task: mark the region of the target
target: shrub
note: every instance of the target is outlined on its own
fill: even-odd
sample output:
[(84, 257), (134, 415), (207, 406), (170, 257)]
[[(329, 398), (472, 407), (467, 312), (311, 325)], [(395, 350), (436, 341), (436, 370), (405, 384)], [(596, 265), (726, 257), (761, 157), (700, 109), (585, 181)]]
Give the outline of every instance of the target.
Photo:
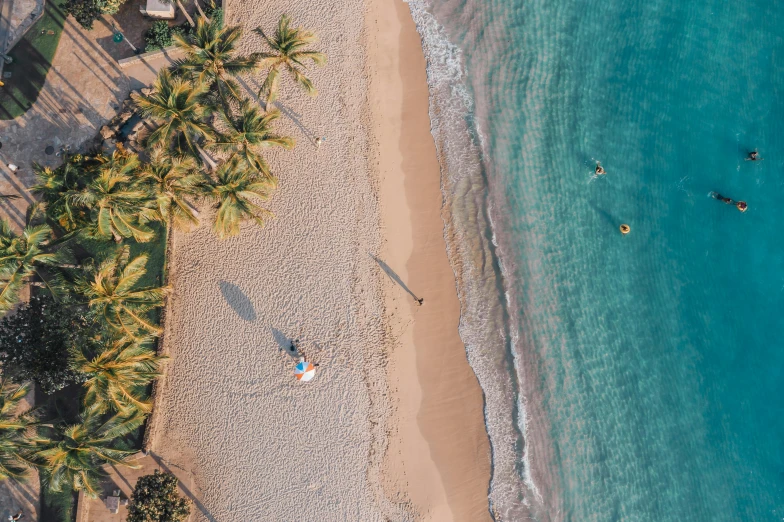
[(92, 29), (94, 21), (101, 17), (102, 14), (116, 14), (125, 1), (123, 0), (68, 0), (61, 6), (67, 14), (72, 15), (80, 25), (86, 29)]
[(94, 21), (101, 17), (104, 11), (105, 3), (103, 0), (68, 0), (61, 6), (66, 13), (74, 17), (79, 24), (86, 29), (92, 29)]
[(190, 512), (190, 506), (188, 501), (177, 494), (178, 479), (171, 473), (162, 473), (156, 469), (153, 475), (147, 475), (139, 478), (132, 494), (128, 509), (127, 522), (180, 522), (185, 520)]
[(194, 28), (190, 24), (190, 23), (186, 21), (180, 25), (171, 28), (172, 37), (173, 35), (178, 34), (184, 37), (188, 36), (194, 32)]
[(172, 45), (172, 30), (166, 21), (162, 20), (159, 20), (154, 22), (145, 34), (145, 51), (150, 51), (167, 47)]
[(34, 380), (46, 394), (50, 394), (71, 384), (84, 382), (85, 376), (70, 367), (69, 351), (72, 346), (91, 344), (95, 329), (94, 324), (86, 318), (84, 309), (69, 302), (68, 300), (57, 302), (49, 295), (33, 295), (29, 302), (23, 305), (14, 313), (0, 320), (0, 362), (5, 373), (17, 382)]
[(203, 10), (206, 16), (211, 20), (216, 19), (219, 27), (223, 27), (224, 18), (224, 14), (222, 8), (213, 0), (206, 4)]

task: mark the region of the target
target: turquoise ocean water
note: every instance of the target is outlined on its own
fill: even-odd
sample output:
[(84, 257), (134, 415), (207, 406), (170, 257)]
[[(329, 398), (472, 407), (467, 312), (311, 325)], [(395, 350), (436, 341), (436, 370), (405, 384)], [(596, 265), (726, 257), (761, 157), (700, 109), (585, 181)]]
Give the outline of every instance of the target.
[[(784, 521), (784, 156), (784, 4), (768, 0), (691, 2), (670, 0), (411, 0), (410, 5), (424, 42), (431, 90), (431, 118), (444, 174), (448, 242), (463, 305), (461, 328), (469, 359), (485, 392), (486, 416), (493, 454), (491, 506), (498, 520), (651, 521)], [(707, 196), (711, 190), (749, 203), (745, 215)], [(592, 176), (596, 159), (609, 173), (599, 180)], [(756, 147), (765, 161), (755, 163), (743, 160)], [(628, 237), (618, 233), (621, 222), (631, 225)]]

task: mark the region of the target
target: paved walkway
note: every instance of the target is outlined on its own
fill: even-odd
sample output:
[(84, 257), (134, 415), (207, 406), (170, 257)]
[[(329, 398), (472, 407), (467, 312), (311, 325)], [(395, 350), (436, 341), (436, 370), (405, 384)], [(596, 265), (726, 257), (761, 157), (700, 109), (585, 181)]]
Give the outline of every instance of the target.
[[(23, 210), (32, 199), (24, 190), (35, 182), (31, 167), (34, 162), (55, 167), (61, 160), (56, 154), (64, 144), (75, 150), (95, 136), (100, 128), (110, 120), (131, 91), (152, 83), (159, 69), (170, 62), (165, 56), (123, 68), (101, 46), (112, 37), (110, 24), (96, 23), (93, 31), (84, 31), (70, 16), (66, 22), (57, 52), (43, 88), (34, 106), (22, 116), (13, 120), (0, 122), (0, 194), (17, 194), (23, 198), (12, 201), (0, 200), (0, 217), (8, 217), (18, 224), (23, 217)], [(20, 168), (14, 173), (6, 168), (6, 164), (15, 164)]]

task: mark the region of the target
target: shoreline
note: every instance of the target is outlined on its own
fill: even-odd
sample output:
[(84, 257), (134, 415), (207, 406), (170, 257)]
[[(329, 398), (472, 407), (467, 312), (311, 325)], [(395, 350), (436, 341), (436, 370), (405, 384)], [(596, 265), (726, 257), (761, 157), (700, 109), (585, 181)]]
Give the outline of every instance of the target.
[[(424, 51), (407, 2), (386, 2), (371, 0), (366, 27), (371, 36), (368, 48), (370, 63), (375, 62), (371, 84), (371, 102), (376, 129), (384, 242), (383, 257), (408, 288), (388, 279), (385, 286), (386, 300), (393, 332), (398, 332), (398, 344), (390, 360), (389, 385), (394, 395), (396, 436), (390, 438), (385, 467), (424, 520), (491, 520), (488, 495), (490, 480), (490, 448), (484, 420), (484, 396), (466, 356), (465, 346), (458, 333), (461, 312), (454, 273), (448, 259), (444, 231), (441, 172), (433, 136), (430, 131), (429, 98)], [(414, 296), (426, 299), (423, 307), (416, 304)]]

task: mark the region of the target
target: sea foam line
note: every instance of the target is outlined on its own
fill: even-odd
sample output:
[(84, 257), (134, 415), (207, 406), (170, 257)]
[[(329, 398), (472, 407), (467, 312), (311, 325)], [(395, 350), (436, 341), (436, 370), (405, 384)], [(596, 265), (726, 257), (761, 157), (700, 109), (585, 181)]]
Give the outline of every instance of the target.
[[(461, 49), (450, 42), (445, 31), (422, 0), (408, 0), (409, 7), (421, 38), (427, 64), (427, 79), (430, 92), (430, 110), (431, 132), (439, 149), (448, 148), (440, 145), (448, 126), (456, 124), (466, 126), (466, 117), (472, 117), (474, 102), (465, 83), (465, 76)], [(493, 379), (482, 372), (480, 352), (492, 347), (473, 342), (474, 332), (469, 331), (471, 327), (471, 305), (466, 303), (462, 297), (469, 299), (472, 292), (468, 287), (471, 278), (461, 278), (456, 269), (458, 250), (448, 232), (451, 223), (445, 223), (445, 236), (451, 264), (459, 284), (457, 290), (461, 298), (460, 334), (466, 346), (469, 361), (483, 389), (485, 397), (485, 422), (490, 436), (492, 460), (492, 473), (489, 498), (491, 511), (496, 513), (494, 504), (512, 504), (520, 499), (519, 488), (512, 484), (499, 483), (498, 471), (499, 444), (515, 445), (505, 437), (501, 440), (494, 440), (493, 436), (498, 430), (494, 429), (493, 422), (507, 422), (511, 419), (498, 418), (497, 408), (487, 402), (492, 395), (499, 396), (489, 388), (494, 386)], [(510, 353), (514, 376), (510, 376), (514, 405), (511, 410), (517, 409), (517, 430), (522, 440), (522, 481), (525, 487), (541, 505), (542, 496), (533, 479), (528, 450), (528, 431), (530, 424), (527, 417), (525, 399), (516, 380), (521, 374), (521, 365), (516, 348), (519, 337), (506, 325), (500, 329), (502, 341), (508, 335), (510, 342)], [(460, 168), (450, 168), (454, 162), (448, 161), (449, 151), (439, 150), (439, 161), (444, 160), (441, 165), (442, 173), (442, 192), (446, 205), (450, 204), (449, 182), (457, 183), (463, 174)], [(506, 284), (507, 274), (500, 257), (495, 255), (499, 269), (505, 308), (510, 309), (511, 295)], [(492, 244), (496, 253), (499, 248), (489, 202), (485, 201), (487, 208), (485, 214), (490, 231)], [(481, 148), (476, 153), (477, 171), (481, 171), (481, 150), (486, 142), (475, 125), (472, 129), (464, 129), (467, 134), (472, 131)], [(516, 510), (508, 507), (502, 511), (514, 514)], [(528, 506), (528, 495), (523, 495), (522, 502)], [(452, 102), (439, 100), (439, 96), (451, 98)], [(508, 415), (514, 417), (514, 411), (509, 411)]]

